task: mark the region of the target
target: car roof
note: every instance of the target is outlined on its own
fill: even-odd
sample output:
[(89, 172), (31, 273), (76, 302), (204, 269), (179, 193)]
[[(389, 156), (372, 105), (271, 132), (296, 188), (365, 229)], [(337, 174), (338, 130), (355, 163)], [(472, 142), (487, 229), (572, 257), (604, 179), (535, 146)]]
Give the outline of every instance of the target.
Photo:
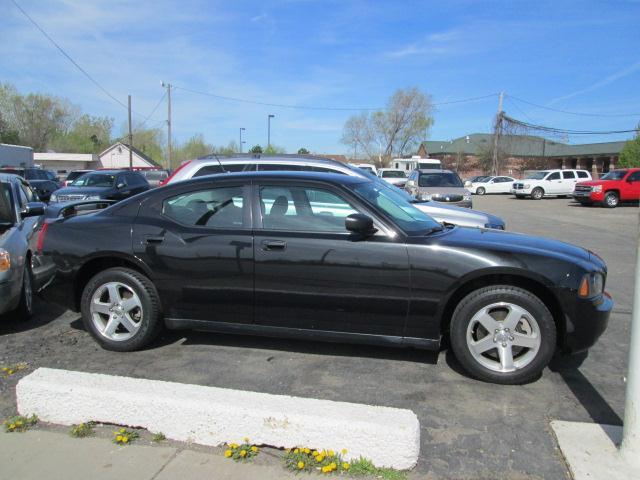
[(332, 165), (339, 164), (343, 165), (345, 163), (325, 157), (309, 155), (285, 154), (270, 155), (256, 154), (248, 154), (218, 155), (210, 154), (191, 161), (193, 163), (209, 163), (213, 160), (215, 164), (219, 161), (223, 163), (241, 163), (245, 162), (252, 163), (276, 162), (281, 163), (291, 163), (292, 161), (309, 162)]
[(102, 169), (100, 170), (95, 170), (86, 172), (88, 173), (92, 173), (111, 174), (115, 174), (125, 172), (129, 170), (123, 169)]
[(271, 180), (275, 179), (292, 180), (302, 180), (323, 181), (335, 184), (356, 184), (374, 181), (365, 177), (353, 176), (338, 173), (303, 171), (258, 171), (254, 172), (238, 172), (220, 173), (196, 177), (171, 184), (169, 186), (191, 184), (206, 183), (214, 179), (222, 181), (231, 179), (254, 180)]
[(451, 170), (439, 169), (416, 169), (421, 173), (434, 173), (438, 174), (451, 173), (456, 173), (452, 171)]
[(4, 173), (0, 172), (0, 181), (5, 182), (11, 182), (16, 180), (23, 181), (22, 177), (18, 175), (14, 174)]

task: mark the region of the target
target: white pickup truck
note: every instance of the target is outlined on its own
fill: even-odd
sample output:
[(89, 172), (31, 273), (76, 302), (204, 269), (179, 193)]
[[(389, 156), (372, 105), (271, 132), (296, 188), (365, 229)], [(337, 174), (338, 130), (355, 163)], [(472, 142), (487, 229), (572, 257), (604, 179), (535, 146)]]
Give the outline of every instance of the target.
[(586, 170), (565, 169), (567, 170), (554, 169), (556, 170), (547, 170), (537, 171), (531, 174), (525, 179), (517, 181), (512, 184), (511, 193), (518, 198), (523, 198), (528, 196), (535, 200), (539, 200), (544, 197), (553, 196), (563, 196), (572, 195), (575, 187), (576, 183), (591, 180), (591, 174)]

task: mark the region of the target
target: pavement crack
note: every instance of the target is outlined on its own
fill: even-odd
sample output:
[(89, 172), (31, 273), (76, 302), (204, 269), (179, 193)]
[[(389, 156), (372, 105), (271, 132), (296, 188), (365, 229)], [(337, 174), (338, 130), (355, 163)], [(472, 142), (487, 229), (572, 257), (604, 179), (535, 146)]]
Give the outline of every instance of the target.
[(158, 477), (164, 470), (177, 456), (182, 450), (178, 449), (176, 449), (170, 457), (160, 468), (151, 478), (150, 480), (156, 480)]

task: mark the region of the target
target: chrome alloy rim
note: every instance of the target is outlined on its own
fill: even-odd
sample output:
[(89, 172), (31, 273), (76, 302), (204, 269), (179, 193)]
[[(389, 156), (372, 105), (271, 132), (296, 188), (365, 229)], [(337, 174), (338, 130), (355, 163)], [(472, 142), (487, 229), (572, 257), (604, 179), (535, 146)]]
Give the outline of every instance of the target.
[(90, 309), (91, 320), (101, 335), (110, 340), (117, 341), (124, 341), (133, 337), (138, 331), (142, 323), (143, 315), (143, 310), (141, 302), (138, 296), (131, 287), (119, 282), (109, 282), (100, 286), (95, 292), (91, 300)]
[(539, 325), (533, 316), (525, 309), (512, 303), (498, 302), (484, 307), (474, 314), (467, 328), (466, 337), (467, 346), (474, 359), (483, 366), (493, 371), (504, 373), (512, 372), (523, 368), (532, 362), (536, 356), (541, 346), (541, 337)]

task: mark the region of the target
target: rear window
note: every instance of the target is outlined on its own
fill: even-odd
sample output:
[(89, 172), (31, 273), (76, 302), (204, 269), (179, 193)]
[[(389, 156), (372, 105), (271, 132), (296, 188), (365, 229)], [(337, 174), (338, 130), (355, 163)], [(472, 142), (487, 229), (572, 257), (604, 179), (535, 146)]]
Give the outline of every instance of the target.
[(577, 171), (577, 174), (578, 178), (589, 178), (589, 174), (585, 171)]
[(251, 171), (255, 170), (255, 164), (238, 163), (236, 164), (222, 164), (224, 165), (216, 164), (208, 165), (201, 168), (192, 176), (197, 177), (208, 175), (231, 172)]
[(406, 176), (405, 172), (401, 171), (397, 171), (391, 170), (393, 171), (383, 171), (381, 176), (383, 177), (381, 178), (406, 178)]

